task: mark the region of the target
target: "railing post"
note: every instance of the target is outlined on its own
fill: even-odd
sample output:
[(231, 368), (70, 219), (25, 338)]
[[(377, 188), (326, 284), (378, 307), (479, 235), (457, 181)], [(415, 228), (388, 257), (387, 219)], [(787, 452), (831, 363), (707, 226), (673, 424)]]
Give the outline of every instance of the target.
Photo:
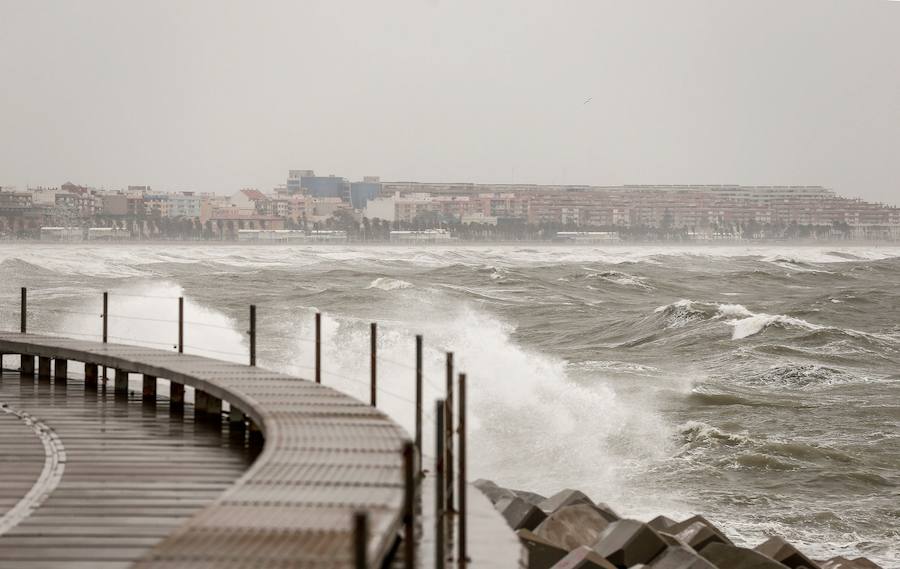
[(317, 312), (315, 316), (315, 382), (321, 384), (322, 359), (321, 357), (322, 353), (321, 332), (322, 332), (321, 319), (321, 313)]
[(368, 513), (365, 511), (357, 511), (354, 515), (354, 528), (353, 532), (354, 554), (354, 565), (355, 569), (369, 569), (368, 564), (368, 535), (369, 531), (368, 526)]
[(178, 352), (183, 354), (184, 350), (184, 298), (179, 296), (178, 311), (179, 326), (178, 331)]
[(457, 474), (458, 482), (457, 498), (458, 502), (458, 562), (461, 569), (465, 568), (468, 560), (467, 555), (467, 530), (466, 463), (466, 374), (458, 374), (458, 415), (457, 419), (458, 429), (458, 470)]
[(102, 342), (107, 344), (108, 336), (108, 292), (103, 292), (102, 317)]
[(445, 445), (447, 456), (446, 465), (446, 510), (450, 512), (454, 511), (454, 490), (453, 486), (454, 478), (454, 454), (453, 431), (454, 425), (453, 420), (454, 388), (453, 390), (454, 376), (454, 353), (448, 352), (446, 356), (446, 400), (445, 433), (446, 441)]
[(250, 366), (256, 366), (256, 305), (250, 305), (250, 326), (249, 331), (250, 353)]
[(20, 317), (20, 332), (23, 334), (27, 333), (27, 287), (21, 287), (21, 294)]
[(415, 569), (415, 491), (416, 485), (414, 444), (408, 440), (403, 446), (404, 492), (404, 514), (403, 518), (404, 526), (404, 569)]
[(436, 400), (435, 405), (435, 518), (435, 569), (444, 569), (446, 553), (446, 513), (445, 508), (446, 504), (445, 489), (446, 484), (445, 477), (445, 424), (446, 400)]
[(417, 453), (419, 472), (420, 476), (424, 474), (422, 458), (422, 446), (423, 386), (423, 339), (422, 335), (416, 335), (415, 339), (416, 345), (416, 383), (415, 404), (416, 408), (415, 425), (415, 442)]
[(373, 322), (370, 325), (370, 406), (377, 407), (377, 324)]

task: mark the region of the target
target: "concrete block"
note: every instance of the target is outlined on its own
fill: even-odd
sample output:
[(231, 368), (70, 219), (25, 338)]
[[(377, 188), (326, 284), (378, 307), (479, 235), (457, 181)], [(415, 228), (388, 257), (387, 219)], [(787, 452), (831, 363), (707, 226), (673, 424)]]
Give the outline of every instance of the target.
[(537, 505), (546, 513), (549, 514), (565, 506), (572, 505), (579, 503), (585, 503), (594, 505), (593, 501), (580, 491), (572, 489), (566, 489), (558, 492)]
[(799, 569), (802, 567), (809, 569), (821, 569), (820, 565), (810, 559), (781, 537), (772, 537), (766, 541), (753, 549), (783, 564), (792, 569)]
[[(724, 536), (709, 526), (700, 521), (696, 521), (673, 535), (680, 542), (686, 544), (695, 550), (699, 551), (710, 543), (715, 542), (730, 544)], [(669, 534), (675, 526), (663, 532)]]
[(565, 557), (552, 567), (552, 569), (615, 569), (615, 566), (610, 563), (597, 553), (588, 547), (583, 546), (573, 550)]
[(513, 498), (504, 498), (500, 500), (495, 504), (495, 508), (501, 513), (506, 520), (509, 526), (514, 530), (524, 529), (533, 530), (542, 522), (547, 518), (546, 514), (541, 510), (535, 506), (517, 497)]
[(20, 356), (20, 377), (33, 377), (35, 370), (35, 357), (31, 355), (24, 355), (24, 354)]
[(592, 548), (618, 567), (629, 568), (636, 564), (641, 563), (647, 564), (667, 547), (667, 543), (663, 539), (655, 530), (648, 525), (636, 520), (625, 519), (611, 522)]
[(842, 556), (837, 556), (826, 561), (821, 562), (820, 565), (822, 569), (883, 569), (881, 567), (863, 556), (852, 560)]
[(119, 369), (115, 369), (115, 378), (114, 389), (115, 393), (123, 394), (128, 392), (129, 382), (129, 372)]
[(517, 490), (511, 490), (515, 495), (530, 504), (537, 506), (546, 499), (546, 497), (536, 493), (527, 491)]
[(648, 525), (658, 531), (664, 531), (678, 523), (676, 521), (663, 515), (660, 515), (648, 522)]
[(144, 374), (142, 382), (142, 395), (144, 400), (151, 401), (155, 401), (157, 393), (157, 379), (155, 376)]
[(568, 555), (568, 551), (556, 545), (551, 543), (530, 531), (523, 529), (516, 532), (527, 553), (527, 569), (550, 569), (557, 563)]
[(699, 554), (720, 569), (788, 569), (786, 566), (758, 552), (752, 550), (718, 542), (713, 542), (702, 549)]
[(673, 535), (677, 535), (695, 523), (700, 522), (716, 534), (722, 542), (733, 546), (733, 542), (717, 527), (701, 515), (695, 515), (666, 529), (666, 533)]
[(568, 550), (572, 550), (581, 546), (593, 546), (610, 524), (601, 510), (592, 504), (578, 503), (563, 507), (550, 514), (534, 531), (537, 535)]
[(45, 380), (49, 380), (51, 377), (51, 358), (47, 357), (38, 357), (38, 375), (39, 379)]
[(698, 554), (695, 550), (685, 546), (677, 545), (679, 546), (669, 546), (649, 564), (649, 569), (716, 569), (716, 567)]
[(480, 486), (476, 485), (489, 500), (495, 505), (500, 500), (504, 498), (516, 498), (516, 494), (510, 490), (498, 486), (495, 484), (492, 483), (488, 484), (483, 484)]

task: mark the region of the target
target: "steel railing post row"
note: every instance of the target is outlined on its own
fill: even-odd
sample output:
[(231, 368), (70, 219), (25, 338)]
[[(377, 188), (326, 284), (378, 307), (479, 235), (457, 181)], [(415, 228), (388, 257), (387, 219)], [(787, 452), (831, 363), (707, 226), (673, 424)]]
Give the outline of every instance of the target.
[(445, 441), (445, 445), (447, 456), (446, 465), (446, 490), (445, 494), (446, 504), (446, 509), (449, 513), (454, 511), (454, 490), (453, 486), (454, 478), (454, 445), (453, 432), (454, 426), (453, 419), (454, 391), (453, 387), (454, 379), (454, 355), (451, 351), (446, 354), (446, 392)]
[(457, 474), (458, 484), (457, 496), (458, 506), (458, 560), (460, 569), (465, 568), (468, 560), (467, 555), (467, 500), (466, 493), (467, 489), (466, 456), (466, 374), (458, 374), (458, 403), (457, 432), (458, 444), (458, 470)]
[(178, 320), (179, 324), (178, 329), (178, 352), (183, 354), (184, 350), (184, 297), (179, 297), (178, 301)]
[(410, 441), (406, 441), (403, 445), (404, 504), (404, 513), (403, 517), (404, 533), (403, 541), (404, 547), (404, 569), (415, 569), (415, 491), (416, 485), (414, 444)]
[(446, 482), (444, 478), (446, 469), (445, 438), (445, 424), (446, 400), (435, 400), (435, 407), (435, 527), (435, 569), (444, 569), (446, 553), (446, 525), (447, 521), (445, 508), (446, 504), (445, 491)]
[(27, 287), (21, 287), (20, 322), (20, 331), (23, 335), (27, 333)]
[(249, 352), (250, 366), (256, 366), (256, 305), (250, 305), (250, 324), (248, 333), (249, 335)]
[(423, 386), (423, 339), (422, 335), (416, 335), (415, 339), (416, 345), (416, 363), (415, 410), (416, 414), (415, 419), (415, 443), (417, 451), (417, 455), (419, 471), (419, 476), (424, 476), (422, 456), (422, 446)]
[(368, 564), (368, 513), (365, 511), (357, 511), (354, 515), (353, 542), (353, 549), (354, 565), (355, 569), (369, 569)]
[(322, 354), (322, 345), (321, 340), (322, 324), (321, 313), (317, 312), (315, 316), (315, 382), (321, 384), (322, 360), (321, 356)]
[(373, 322), (370, 325), (370, 406), (377, 407), (377, 324)]

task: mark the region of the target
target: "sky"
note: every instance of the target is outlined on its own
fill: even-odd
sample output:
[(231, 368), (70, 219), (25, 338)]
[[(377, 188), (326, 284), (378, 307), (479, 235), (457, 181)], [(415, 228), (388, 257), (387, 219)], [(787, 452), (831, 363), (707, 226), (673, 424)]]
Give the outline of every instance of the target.
[(107, 188), (149, 184), (157, 189), (229, 192), (245, 186), (268, 190), (285, 181), (288, 169), (306, 169), (358, 179), (367, 174), (393, 180), (590, 184), (707, 184), (826, 185), (844, 195), (900, 204), (900, 2), (881, 0), (514, 0), (244, 1), (0, 0), (0, 186), (58, 185), (66, 181)]

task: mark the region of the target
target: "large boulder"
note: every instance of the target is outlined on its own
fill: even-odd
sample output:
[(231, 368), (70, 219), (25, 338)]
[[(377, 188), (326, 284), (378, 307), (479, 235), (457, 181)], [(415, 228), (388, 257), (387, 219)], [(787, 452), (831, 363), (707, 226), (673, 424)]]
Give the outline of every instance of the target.
[(716, 569), (716, 567), (702, 557), (694, 550), (689, 547), (680, 546), (669, 546), (649, 564), (649, 569)]
[(881, 567), (863, 556), (852, 560), (842, 556), (837, 556), (829, 560), (819, 563), (822, 569), (882, 569)]
[(532, 492), (520, 490), (511, 490), (516, 496), (531, 504), (535, 506), (539, 506), (541, 502), (545, 501), (547, 499), (545, 496)]
[(731, 545), (734, 543), (717, 527), (701, 515), (696, 515), (669, 527), (665, 531), (671, 535), (677, 535), (694, 524), (699, 522), (705, 526), (719, 537), (721, 542)]
[(601, 510), (592, 504), (584, 503), (576, 503), (576, 504), (563, 507), (550, 514), (535, 530), (536, 534), (553, 543), (570, 550), (583, 546), (592, 546), (600, 537), (610, 523), (606, 518)]
[(501, 487), (489, 480), (479, 479), (472, 483), (477, 488), (493, 503), (496, 504), (501, 498), (515, 498), (516, 496), (512, 491)]
[(568, 551), (554, 544), (535, 534), (529, 530), (521, 529), (516, 532), (527, 553), (527, 569), (549, 569), (561, 560), (568, 555)]
[(560, 491), (541, 502), (538, 506), (548, 515), (565, 506), (573, 505), (579, 503), (585, 503), (594, 505), (593, 501), (583, 493), (577, 490), (571, 489), (566, 489)]
[(565, 557), (552, 567), (552, 569), (615, 569), (617, 568), (597, 553), (588, 547), (582, 546), (573, 550)]
[(667, 547), (667, 543), (663, 539), (653, 528), (637, 520), (623, 519), (611, 523), (592, 547), (596, 551), (616, 566), (622, 568), (628, 568), (640, 563), (647, 564)]
[(503, 498), (496, 502), (495, 507), (503, 516), (506, 520), (509, 526), (514, 530), (524, 529), (533, 530), (548, 517), (542, 510), (518, 497), (513, 498)]
[(699, 554), (720, 569), (788, 569), (784, 565), (767, 556), (752, 550), (718, 542), (713, 542), (702, 549)]
[(772, 537), (766, 541), (753, 549), (783, 564), (792, 569), (799, 569), (802, 567), (809, 569), (821, 569), (819, 564), (810, 559), (781, 537)]
[[(731, 544), (722, 534), (710, 526), (700, 521), (696, 521), (673, 535), (672, 531), (676, 526), (662, 532), (671, 535), (680, 542), (689, 546), (695, 550), (699, 551), (711, 542), (717, 542)], [(810, 569), (818, 569), (816, 568), (810, 567)]]

